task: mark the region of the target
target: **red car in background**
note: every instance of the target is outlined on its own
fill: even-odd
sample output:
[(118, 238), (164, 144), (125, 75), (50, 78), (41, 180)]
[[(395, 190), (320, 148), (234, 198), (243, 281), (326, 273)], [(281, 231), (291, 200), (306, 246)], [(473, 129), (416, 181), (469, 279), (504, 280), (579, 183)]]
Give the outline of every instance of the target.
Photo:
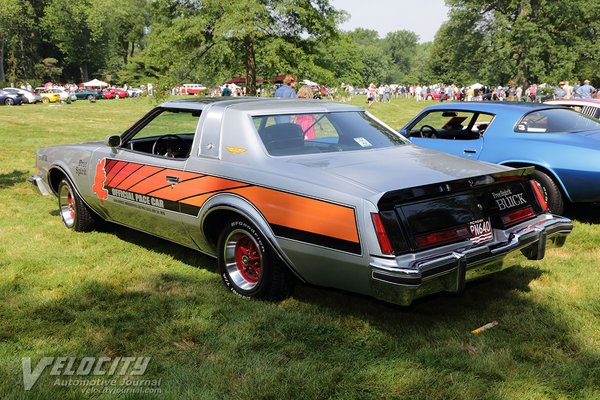
[[(430, 92), (428, 92), (425, 98), (427, 100), (439, 100), (440, 98), (441, 92), (440, 94), (440, 89), (435, 89), (434, 91)], [(456, 92), (458, 93), (455, 93), (454, 98), (456, 100), (460, 100), (460, 92)], [(448, 100), (448, 98), (445, 99)]]
[(112, 88), (111, 90), (114, 94), (116, 99), (117, 98), (124, 98), (128, 97), (128, 95), (127, 90), (126, 90), (123, 88)]
[(183, 84), (179, 89), (179, 93), (181, 94), (196, 95), (200, 93), (205, 90), (207, 90), (205, 86), (201, 84)]
[(127, 91), (121, 88), (111, 88), (103, 90), (103, 94), (106, 99), (119, 98), (123, 98), (127, 97)]
[(115, 93), (110, 89), (105, 89), (101, 91), (102, 98), (107, 99), (111, 99), (115, 98)]

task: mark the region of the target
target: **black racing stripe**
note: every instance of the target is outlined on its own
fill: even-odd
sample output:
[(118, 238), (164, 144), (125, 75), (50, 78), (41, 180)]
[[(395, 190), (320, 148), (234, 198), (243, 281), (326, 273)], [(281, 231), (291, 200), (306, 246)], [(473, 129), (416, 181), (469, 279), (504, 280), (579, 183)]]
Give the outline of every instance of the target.
[(198, 216), (201, 207), (182, 203), (179, 204), (181, 213), (193, 216)]
[(159, 173), (163, 172), (166, 168), (162, 168), (146, 177), (134, 183), (127, 188), (122, 189), (125, 190), (129, 190), (140, 183), (150, 178)]
[(355, 254), (361, 254), (361, 248), (360, 243), (357, 243), (345, 240), (296, 229), (274, 224), (270, 224), (275, 234), (275, 235), (291, 239), (339, 250)]

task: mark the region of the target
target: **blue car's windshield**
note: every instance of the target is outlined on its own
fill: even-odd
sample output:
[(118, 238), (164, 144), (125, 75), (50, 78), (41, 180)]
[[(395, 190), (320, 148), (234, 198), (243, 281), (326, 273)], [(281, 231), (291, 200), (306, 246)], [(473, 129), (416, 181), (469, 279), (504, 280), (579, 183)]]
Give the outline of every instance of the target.
[(332, 112), (330, 113), (312, 113), (277, 115), (259, 116), (253, 117), (253, 122), (267, 151), (270, 155), (281, 156), (327, 152), (337, 152), (363, 150), (396, 146), (409, 143), (393, 131), (387, 128), (371, 118), (363, 112)]
[(597, 120), (575, 111), (566, 109), (547, 109), (534, 111), (524, 115), (515, 128), (515, 132), (532, 133), (571, 133), (595, 130), (600, 130), (600, 122)]

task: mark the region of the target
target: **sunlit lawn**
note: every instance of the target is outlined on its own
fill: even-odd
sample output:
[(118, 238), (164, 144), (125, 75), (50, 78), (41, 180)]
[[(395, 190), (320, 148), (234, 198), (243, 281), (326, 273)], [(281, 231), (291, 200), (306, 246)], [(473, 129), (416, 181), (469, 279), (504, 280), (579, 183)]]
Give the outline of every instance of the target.
[[(303, 285), (298, 286), (291, 298), (278, 303), (252, 302), (239, 299), (224, 289), (215, 270), (215, 261), (196, 252), (147, 235), (109, 225), (94, 233), (74, 233), (62, 228), (55, 198), (37, 196), (25, 180), (33, 173), (35, 149), (49, 145), (102, 139), (125, 129), (153, 106), (148, 99), (122, 99), (91, 102), (81, 101), (65, 106), (32, 105), (0, 108), (0, 330), (0, 399), (79, 399), (85, 397), (80, 387), (58, 387), (47, 369), (30, 392), (24, 392), (21, 357), (32, 357), (34, 364), (44, 356), (101, 357), (152, 356), (144, 379), (160, 379), (160, 393), (147, 398), (195, 399), (596, 399), (600, 398), (600, 212), (592, 207), (569, 208), (568, 215), (576, 219), (575, 227), (564, 248), (551, 250), (542, 262), (528, 262), (468, 287), (464, 296), (441, 295), (419, 301), (410, 308), (397, 307), (354, 294)], [(389, 104), (375, 104), (369, 111), (398, 130), (425, 105), (408, 100), (394, 100)], [(499, 326), (474, 337), (469, 331), (494, 320)], [(365, 96), (355, 97), (352, 102), (366, 107)], [(108, 393), (87, 397), (112, 398)], [(119, 398), (137, 398), (141, 395), (129, 394)]]

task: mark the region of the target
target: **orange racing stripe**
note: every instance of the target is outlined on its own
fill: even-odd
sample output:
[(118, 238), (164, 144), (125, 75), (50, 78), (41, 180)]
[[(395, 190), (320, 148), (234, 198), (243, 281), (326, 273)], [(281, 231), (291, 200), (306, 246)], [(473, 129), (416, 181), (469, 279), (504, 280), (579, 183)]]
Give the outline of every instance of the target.
[(182, 199), (205, 193), (225, 190), (243, 186), (247, 186), (247, 184), (221, 178), (209, 176), (204, 176), (197, 179), (193, 179), (185, 181), (174, 186), (160, 189), (157, 191), (146, 193), (154, 197), (174, 201), (178, 201)]
[(147, 178), (151, 175), (159, 171), (164, 170), (164, 168), (157, 167), (145, 165), (141, 168), (122, 181), (117, 187), (123, 190), (127, 190), (134, 185), (138, 183), (142, 180)]

